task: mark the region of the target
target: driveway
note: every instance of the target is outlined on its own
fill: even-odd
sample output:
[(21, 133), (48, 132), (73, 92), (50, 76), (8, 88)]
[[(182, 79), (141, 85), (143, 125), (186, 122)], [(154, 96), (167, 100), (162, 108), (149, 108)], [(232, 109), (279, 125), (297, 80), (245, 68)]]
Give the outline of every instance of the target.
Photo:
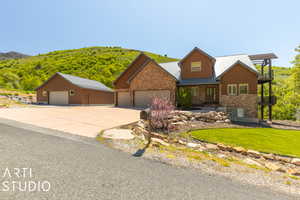
[(18, 108), (4, 109), (0, 109), (0, 118), (3, 118), (17, 121), (41, 127), (53, 129), (87, 137), (96, 137), (98, 133), (102, 130), (133, 122), (139, 120), (139, 110), (122, 108), (118, 108), (109, 106), (36, 106), (34, 107)]

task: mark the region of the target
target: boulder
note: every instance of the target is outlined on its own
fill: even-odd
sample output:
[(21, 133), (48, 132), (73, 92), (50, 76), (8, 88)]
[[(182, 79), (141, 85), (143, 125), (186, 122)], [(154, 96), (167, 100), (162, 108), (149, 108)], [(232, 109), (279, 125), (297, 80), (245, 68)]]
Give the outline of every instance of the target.
[(151, 142), (154, 143), (158, 143), (164, 146), (170, 146), (170, 144), (160, 139), (156, 138), (151, 138)]
[(219, 149), (217, 145), (213, 144), (206, 144), (205, 147), (207, 150), (218, 150)]
[(195, 143), (190, 143), (192, 142), (186, 144), (186, 146), (190, 148), (196, 148), (201, 146), (202, 145)]
[(281, 167), (271, 162), (268, 162), (264, 164), (266, 168), (267, 168), (273, 171), (278, 171)]
[(233, 150), (238, 153), (242, 153), (248, 151), (242, 147), (233, 147)]
[(248, 150), (247, 152), (247, 156), (248, 155), (255, 158), (260, 158), (261, 156), (261, 154), (257, 151), (252, 150)]
[(178, 143), (184, 145), (188, 144), (186, 142), (182, 140), (178, 140)]
[(262, 154), (263, 157), (268, 160), (275, 160), (275, 158), (274, 154)]
[(281, 162), (287, 163), (291, 163), (292, 159), (293, 158), (282, 156), (275, 156), (275, 159)]
[(134, 138), (135, 137), (132, 133), (132, 130), (128, 129), (110, 129), (105, 131), (104, 131), (102, 135), (103, 138), (114, 139), (130, 140)]
[(298, 158), (293, 158), (291, 161), (291, 163), (295, 165), (300, 166), (300, 159)]
[(243, 160), (243, 162), (250, 165), (254, 165), (262, 167), (262, 165), (258, 162), (250, 158), (247, 158)]
[(220, 143), (218, 143), (217, 146), (220, 150), (225, 151), (231, 151), (231, 147), (225, 145)]

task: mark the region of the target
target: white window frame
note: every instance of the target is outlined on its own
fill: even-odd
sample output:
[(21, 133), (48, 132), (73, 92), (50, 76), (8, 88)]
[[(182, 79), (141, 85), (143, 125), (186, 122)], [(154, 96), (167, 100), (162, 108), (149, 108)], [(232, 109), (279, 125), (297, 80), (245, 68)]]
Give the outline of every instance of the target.
[[(227, 94), (231, 96), (236, 96), (237, 94), (237, 84), (228, 84), (227, 87)], [(235, 87), (235, 94), (232, 89), (231, 93), (230, 91), (230, 87)]]
[(191, 71), (194, 72), (198, 72), (202, 70), (202, 62), (200, 61), (194, 61), (196, 62), (191, 62)]
[(199, 93), (199, 91), (198, 87), (191, 87), (191, 93), (193, 97), (197, 97)]
[[(249, 92), (249, 84), (247, 83), (241, 83), (243, 84), (239, 84), (239, 94), (248, 94)], [(241, 87), (244, 87), (242, 86), (246, 86), (247, 89), (246, 93), (241, 93)]]

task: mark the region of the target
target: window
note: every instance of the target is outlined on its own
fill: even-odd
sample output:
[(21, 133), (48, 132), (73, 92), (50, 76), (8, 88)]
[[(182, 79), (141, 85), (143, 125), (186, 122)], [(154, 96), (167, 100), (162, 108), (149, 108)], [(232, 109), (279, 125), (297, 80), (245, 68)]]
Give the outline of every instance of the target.
[(42, 91), (42, 96), (47, 96), (47, 91)]
[(201, 71), (201, 67), (202, 65), (201, 61), (197, 61), (199, 62), (191, 62), (191, 69), (192, 73), (194, 71)]
[(248, 84), (239, 84), (239, 94), (248, 94)]
[(75, 91), (74, 90), (70, 90), (69, 93), (70, 96), (74, 96), (75, 95)]
[(227, 87), (227, 94), (230, 95), (237, 95), (237, 85), (235, 84), (229, 84)]
[(193, 87), (192, 86), (191, 91), (192, 96), (195, 96), (193, 97), (198, 96), (198, 87)]

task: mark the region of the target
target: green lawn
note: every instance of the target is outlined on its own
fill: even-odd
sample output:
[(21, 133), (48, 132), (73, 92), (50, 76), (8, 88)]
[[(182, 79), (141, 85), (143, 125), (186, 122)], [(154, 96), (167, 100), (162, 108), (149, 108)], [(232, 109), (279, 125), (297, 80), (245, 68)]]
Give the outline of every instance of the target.
[(233, 146), (241, 146), (247, 149), (251, 149), (263, 152), (273, 153), (292, 156), (300, 157), (300, 131), (288, 130), (275, 129), (269, 128), (225, 128), (221, 129), (208, 129), (193, 131), (190, 133), (193, 138), (210, 142), (217, 143), (221, 143)]

